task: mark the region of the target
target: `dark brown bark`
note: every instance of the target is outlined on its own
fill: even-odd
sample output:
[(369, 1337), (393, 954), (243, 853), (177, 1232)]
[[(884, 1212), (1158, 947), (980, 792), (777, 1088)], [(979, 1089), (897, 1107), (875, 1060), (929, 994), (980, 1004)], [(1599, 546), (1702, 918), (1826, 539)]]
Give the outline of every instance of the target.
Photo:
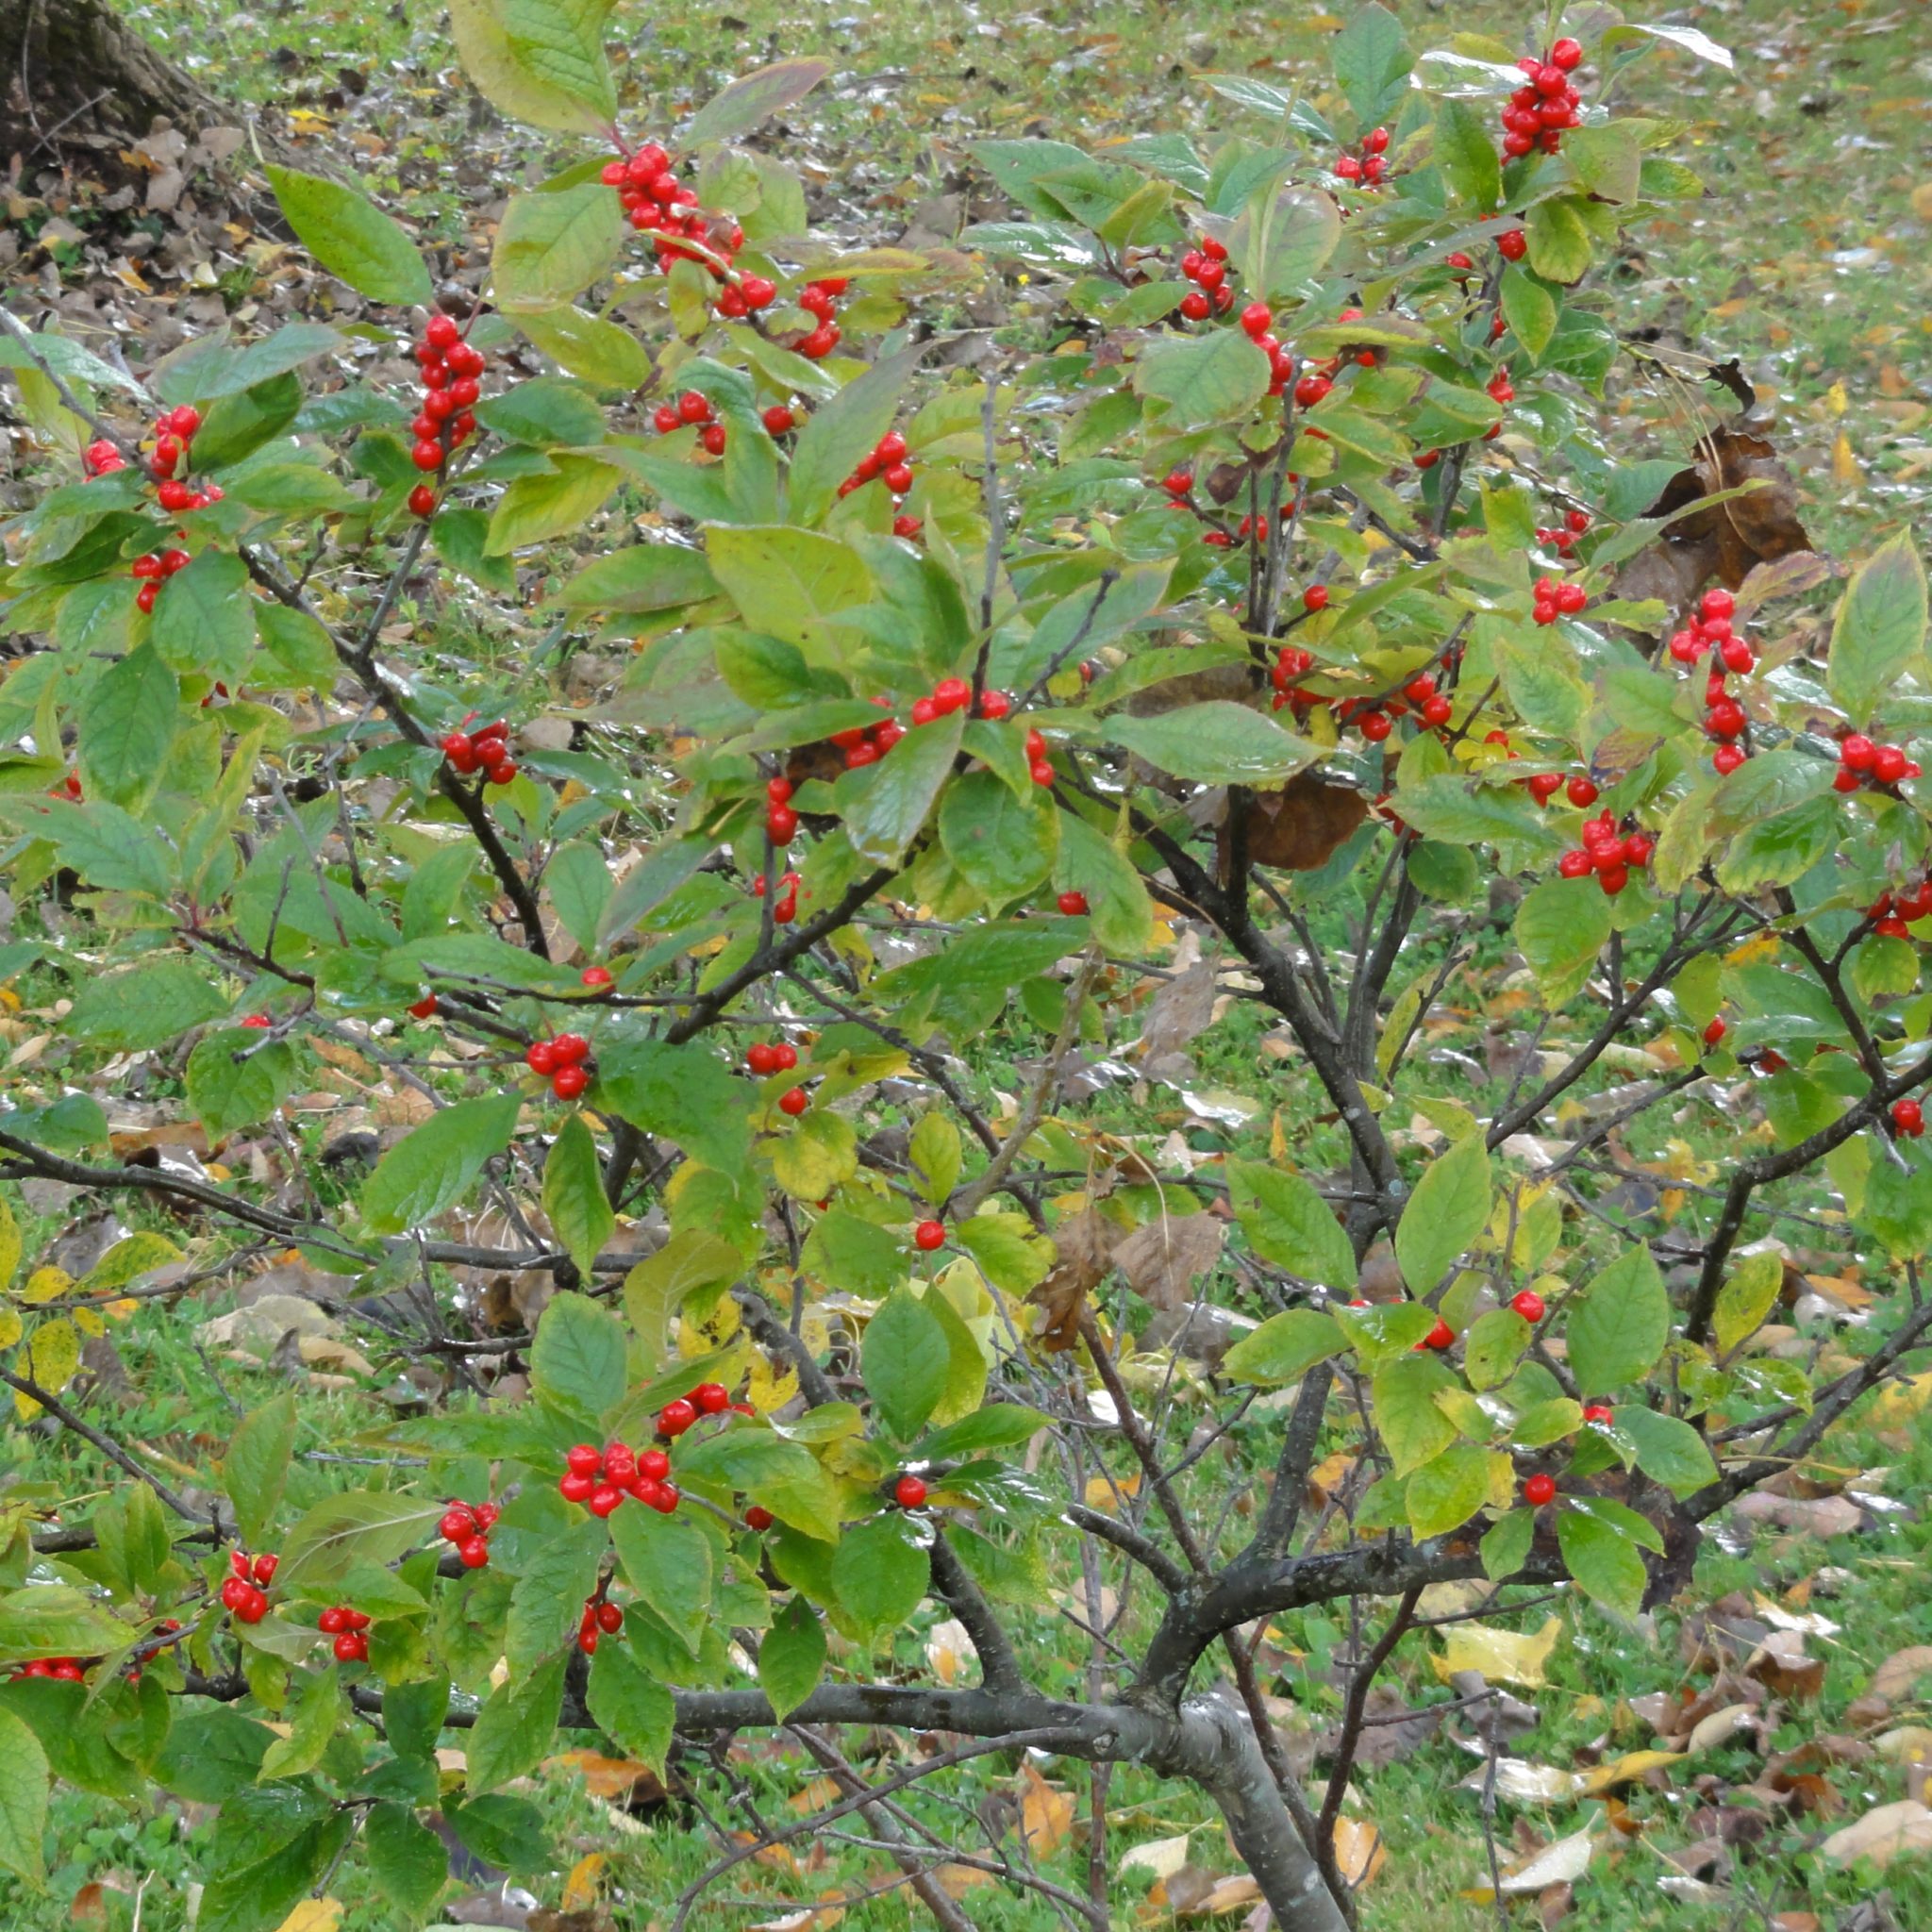
[(68, 149), (86, 146), (100, 162), (110, 162), (115, 150), (93, 138), (139, 139), (148, 133), (157, 118), (167, 118), (191, 132), (215, 117), (211, 101), (193, 80), (123, 22), (104, 0), (0, 0), (0, 161), (19, 156), (28, 171), (55, 164)]

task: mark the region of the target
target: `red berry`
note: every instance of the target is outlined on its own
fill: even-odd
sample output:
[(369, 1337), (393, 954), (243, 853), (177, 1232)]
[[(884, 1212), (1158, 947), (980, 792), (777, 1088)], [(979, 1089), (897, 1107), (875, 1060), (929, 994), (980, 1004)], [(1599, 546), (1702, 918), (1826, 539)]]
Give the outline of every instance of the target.
[(766, 827), (769, 838), (774, 845), (783, 846), (789, 843), (797, 831), (798, 814), (788, 806), (773, 807), (767, 813)]
[(907, 1474), (897, 1479), (893, 1489), (893, 1498), (901, 1507), (909, 1509), (918, 1508), (925, 1502), (928, 1492), (926, 1484), (916, 1475)]
[(936, 1220), (924, 1220), (916, 1224), (913, 1233), (914, 1243), (921, 1251), (931, 1252), (943, 1246), (946, 1237), (943, 1224)]
[(677, 1398), (665, 1405), (658, 1417), (658, 1432), (664, 1437), (674, 1439), (688, 1430), (697, 1421), (698, 1409), (689, 1399)]
[(1570, 779), (1566, 789), (1566, 794), (1571, 804), (1580, 808), (1586, 808), (1595, 803), (1599, 795), (1598, 788), (1587, 777), (1577, 776)]
[(531, 1072), (546, 1077), (553, 1074), (558, 1064), (554, 1042), (546, 1041), (534, 1041), (526, 1050), (525, 1057), (525, 1064)]
[(278, 1566), (278, 1557), (271, 1554), (256, 1556), (251, 1570), (252, 1579), (257, 1585), (267, 1586), (273, 1579)]
[(270, 1030), (274, 1024), (270, 1015), (262, 1013), (257, 1013), (242, 1017), (239, 1024), (242, 1028), (254, 1030)]
[(1880, 784), (1894, 785), (1907, 775), (1907, 759), (1903, 750), (1896, 746), (1887, 745), (1877, 749), (1872, 769), (1874, 775)]
[(1523, 1493), (1525, 1503), (1537, 1508), (1553, 1502), (1557, 1493), (1557, 1487), (1554, 1477), (1546, 1474), (1538, 1474), (1527, 1478), (1523, 1487)]
[(608, 1601), (596, 1607), (595, 1618), (598, 1627), (607, 1634), (614, 1634), (623, 1626), (624, 1613), (620, 1607)]
[(1450, 699), (1439, 694), (1424, 702), (1421, 713), (1424, 723), (1432, 727), (1438, 727), (1449, 722), (1453, 709)]
[(607, 1518), (616, 1510), (623, 1499), (623, 1491), (608, 1482), (597, 1486), (588, 1499), (585, 1506), (594, 1517)]
[(775, 1049), (768, 1044), (760, 1042), (753, 1044), (746, 1052), (746, 1066), (753, 1074), (763, 1077), (777, 1070), (778, 1061)]
[(1727, 1024), (1722, 1016), (1716, 1016), (1707, 1024), (1702, 1033), (1703, 1041), (1708, 1047), (1716, 1047), (1724, 1037), (1727, 1031)]
[(426, 472), (440, 469), (444, 459), (444, 452), (439, 443), (425, 440), (415, 442), (411, 453), (414, 467)]
[(727, 430), (723, 424), (714, 423), (704, 428), (699, 439), (702, 447), (712, 456), (723, 456), (727, 445)]
[(593, 965), (585, 969), (580, 975), (581, 983), (588, 988), (596, 989), (608, 988), (614, 984), (614, 976), (608, 968), (601, 965)]
[(713, 1382), (708, 1382), (696, 1386), (691, 1392), (689, 1399), (702, 1414), (718, 1414), (730, 1407), (730, 1394), (724, 1386)]
[(1607, 895), (1616, 896), (1624, 890), (1628, 882), (1628, 872), (1624, 864), (1620, 863), (1608, 869), (1599, 869), (1598, 876), (1601, 889)]
[(1519, 229), (1502, 232), (1496, 239), (1497, 250), (1507, 261), (1521, 261), (1527, 253), (1527, 239), (1524, 231)]
[(1424, 1339), (1424, 1343), (1430, 1350), (1441, 1351), (1448, 1349), (1455, 1341), (1455, 1333), (1446, 1321), (1439, 1317), (1434, 1326)]
[(796, 420), (791, 409), (784, 405), (774, 405), (763, 409), (762, 420), (765, 427), (772, 436), (787, 434), (796, 426)]
[(556, 1098), (572, 1101), (583, 1093), (589, 1084), (589, 1074), (581, 1065), (572, 1064), (558, 1067), (552, 1076), (552, 1091)]
[(1329, 601), (1329, 591), (1325, 585), (1317, 584), (1309, 586), (1304, 592), (1302, 600), (1305, 609), (1314, 613), (1325, 608)]
[(775, 1520), (771, 1511), (761, 1506), (752, 1505), (746, 1510), (744, 1520), (747, 1526), (755, 1532), (762, 1533), (772, 1527)]
[(471, 1539), (460, 1546), (458, 1553), (460, 1561), (466, 1568), (478, 1569), (487, 1566), (489, 1559), (489, 1546), (487, 1541), (479, 1535)]
[(775, 299), (776, 291), (775, 284), (766, 277), (756, 275), (745, 275), (740, 281), (738, 291), (746, 309), (755, 310), (767, 307)]
[(778, 1104), (780, 1110), (789, 1116), (797, 1117), (807, 1110), (809, 1105), (809, 1094), (802, 1088), (793, 1088), (780, 1097)]
[[(1719, 746), (1714, 752), (1712, 758), (1713, 768), (1722, 775), (1727, 775), (1746, 761), (1746, 754), (1739, 747), (1727, 744)], [(1838, 788), (1842, 790), (1856, 789), (1857, 780), (1853, 775), (1851, 785)], [(1841, 772), (1840, 777), (1852, 776)]]
[(365, 1660), (367, 1656), (367, 1641), (358, 1633), (345, 1633), (336, 1637), (332, 1646), (333, 1654), (339, 1661), (347, 1662)]
[(1564, 38), (1557, 41), (1551, 48), (1550, 61), (1553, 66), (1566, 74), (1580, 65), (1584, 57), (1584, 50), (1578, 42), (1571, 38)]
[(795, 346), (797, 352), (808, 359), (821, 359), (829, 355), (841, 341), (841, 331), (835, 324), (824, 322), (800, 341)]
[(476, 1520), (472, 1511), (461, 1506), (452, 1506), (439, 1521), (439, 1532), (444, 1540), (453, 1543), (461, 1543), (476, 1532)]
[(939, 713), (949, 713), (964, 708), (970, 700), (971, 689), (964, 679), (957, 677), (942, 679), (935, 688), (931, 697)]
[(1890, 1111), (1894, 1130), (1901, 1135), (1911, 1138), (1918, 1138), (1924, 1133), (1924, 1119), (1922, 1104), (1915, 1100), (1906, 1098), (1894, 1102)]
[(1525, 1290), (1518, 1292), (1511, 1299), (1510, 1306), (1515, 1312), (1527, 1322), (1534, 1324), (1541, 1320), (1545, 1312), (1545, 1304), (1542, 1297), (1533, 1291)]
[(1612, 1409), (1608, 1405), (1594, 1404), (1584, 1407), (1583, 1418), (1587, 1423), (1607, 1424), (1612, 1421)]
[(1385, 711), (1370, 710), (1360, 715), (1357, 722), (1363, 737), (1373, 742), (1381, 742), (1390, 736), (1393, 728), (1392, 720)]
[(579, 1475), (595, 1475), (602, 1467), (603, 1456), (595, 1446), (587, 1442), (574, 1445), (566, 1454), (565, 1461), (570, 1472)]
[(558, 1491), (568, 1501), (578, 1503), (587, 1502), (599, 1484), (596, 1473), (584, 1473), (567, 1472), (558, 1481)]
[(1030, 769), (1030, 774), (1035, 784), (1043, 787), (1051, 787), (1056, 781), (1056, 775), (1053, 765), (1045, 759), (1039, 759), (1032, 762)]
[(1089, 904), (1085, 894), (1077, 890), (1069, 890), (1058, 893), (1057, 902), (1059, 912), (1070, 917), (1086, 915), (1089, 911)]
[(679, 396), (676, 405), (681, 422), (690, 425), (697, 425), (708, 420), (712, 412), (711, 404), (702, 393), (690, 390)]

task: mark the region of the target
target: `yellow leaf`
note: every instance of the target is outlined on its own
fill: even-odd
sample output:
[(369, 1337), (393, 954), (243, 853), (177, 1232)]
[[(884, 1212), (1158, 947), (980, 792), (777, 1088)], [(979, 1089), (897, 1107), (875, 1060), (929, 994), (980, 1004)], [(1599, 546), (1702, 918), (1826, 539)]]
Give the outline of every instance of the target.
[(1047, 1783), (1030, 1763), (1022, 1766), (1025, 1789), (1021, 1799), (1021, 1829), (1030, 1853), (1036, 1859), (1051, 1856), (1066, 1841), (1071, 1833), (1074, 1812), (1074, 1798)]
[(599, 1890), (599, 1881), (606, 1863), (605, 1854), (592, 1851), (578, 1860), (568, 1875), (560, 1907), (563, 1911), (587, 1910), (595, 1905)]
[(335, 1932), (341, 1922), (344, 1908), (341, 1902), (331, 1897), (318, 1898), (300, 1902), (278, 1927), (276, 1932)]
[(0, 1306), (0, 1348), (10, 1348), (19, 1341), (24, 1331), (24, 1324), (18, 1310), (9, 1306)]
[(782, 1407), (796, 1395), (800, 1384), (796, 1369), (788, 1369), (782, 1375), (776, 1374), (771, 1361), (761, 1353), (754, 1353), (750, 1358), (748, 1381), (744, 1398), (760, 1415), (772, 1413)]
[[(72, 1324), (63, 1318), (42, 1322), (27, 1339), (25, 1374), (48, 1393), (58, 1393), (73, 1376), (80, 1363), (79, 1339)], [(16, 1407), (23, 1419), (30, 1419), (39, 1412), (41, 1405), (30, 1396), (16, 1393)]]
[(19, 1291), (23, 1300), (34, 1306), (60, 1298), (74, 1286), (73, 1277), (58, 1267), (46, 1266), (34, 1270)]
[(1443, 1652), (1430, 1659), (1439, 1676), (1446, 1683), (1459, 1671), (1473, 1668), (1491, 1682), (1504, 1681), (1538, 1689), (1545, 1683), (1544, 1668), (1562, 1632), (1562, 1620), (1552, 1616), (1534, 1636), (1516, 1633), (1475, 1623), (1453, 1627), (1446, 1633)]
[(1842, 487), (1852, 488), (1862, 485), (1865, 480), (1865, 473), (1854, 451), (1848, 435), (1841, 429), (1834, 440), (1832, 458), (1832, 479)]
[(1826, 408), (1833, 416), (1841, 416), (1845, 414), (1849, 405), (1848, 395), (1843, 380), (1837, 380), (1831, 385), (1824, 397)]
[(1924, 1413), (1932, 1398), (1932, 1371), (1889, 1384), (1880, 1391), (1868, 1412), (1868, 1420), (1874, 1427), (1896, 1427), (1904, 1425)]
[(1681, 1761), (1687, 1754), (1656, 1750), (1641, 1750), (1626, 1754), (1611, 1762), (1593, 1767), (1580, 1775), (1579, 1795), (1594, 1796), (1623, 1784), (1640, 1779), (1651, 1770)]
[(1131, 1496), (1139, 1492), (1139, 1473), (1115, 1481), (1104, 1475), (1095, 1475), (1089, 1478), (1086, 1487), (1084, 1500), (1089, 1508), (1111, 1514), (1116, 1509), (1118, 1498), (1122, 1495)]
[(1334, 1821), (1333, 1836), (1338, 1866), (1343, 1878), (1353, 1890), (1376, 1877), (1387, 1862), (1387, 1854), (1379, 1831), (1373, 1824), (1342, 1816)]

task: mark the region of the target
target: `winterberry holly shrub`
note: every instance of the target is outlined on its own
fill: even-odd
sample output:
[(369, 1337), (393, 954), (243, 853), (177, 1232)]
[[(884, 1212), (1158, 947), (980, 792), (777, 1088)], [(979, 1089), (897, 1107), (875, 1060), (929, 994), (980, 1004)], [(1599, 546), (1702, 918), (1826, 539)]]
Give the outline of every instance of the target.
[[(1660, 28), (1418, 53), (1380, 7), (1357, 9), (1314, 95), (1222, 77), (1213, 140), (985, 141), (976, 158), (1012, 212), (929, 256), (820, 237), (772, 128), (827, 72), (801, 58), (746, 75), (680, 127), (620, 114), (593, 10), (463, 0), (455, 35), (475, 85), (563, 150), (502, 216), (484, 300), (444, 297), (402, 227), (349, 185), (276, 169), (291, 226), (385, 322), (192, 342), (133, 377), (9, 316), (6, 358), (45, 455), (46, 491), (7, 531), (0, 858), (16, 916), (0, 971), (58, 1017), (50, 1050), (9, 1073), (0, 1179), (59, 1181), (153, 1211), (80, 1279), (21, 1254), (21, 1196), (0, 1220), (7, 1386), (61, 1430), (82, 1500), (13, 1491), (0, 1609), (0, 1860), (38, 1874), (49, 1778), (123, 1798), (152, 1785), (216, 1806), (202, 1932), (273, 1926), (345, 1856), (366, 1861), (400, 1919), (428, 1915), (448, 1872), (427, 1807), (480, 1858), (523, 1873), (554, 1857), (515, 1782), (577, 1732), (703, 1788), (732, 1731), (854, 1724), (945, 1733), (933, 1771), (1018, 1744), (1098, 1766), (1131, 1760), (1207, 1790), (1283, 1928), (1331, 1932), (1353, 1912), (1333, 1836), (1373, 1675), (1437, 1584), (1551, 1587), (1628, 1620), (1684, 1583), (1705, 1523), (1796, 1458), (1932, 1329), (1915, 1271), (1932, 1233), (1921, 1103), (1928, 1055), (1924, 575), (1902, 540), (1852, 569), (1827, 633), (1773, 616), (1831, 575), (1802, 542), (1741, 539), (1763, 477), (1699, 485), (1693, 433), (1647, 457), (1629, 425), (1657, 375), (1621, 338), (1615, 265), (1626, 236), (1700, 190), (1638, 102)], [(186, 1484), (70, 1398), (86, 1337), (158, 1318), (138, 1284), (186, 1251), (209, 1267), (238, 1244), (298, 1255), (384, 1315), (368, 1346), (434, 1394), (364, 1432), (361, 1467), (301, 1457), (293, 1397), (262, 1399)], [(1385, 1639), (1354, 1666), (1327, 1795), (1307, 1797), (1275, 1740), (1247, 1634), (1271, 1615), (1382, 1598)], [(1093, 1100), (1138, 1035), (1147, 1081), (1263, 1012), (1273, 1130), (1158, 1122)], [(1882, 1290), (1857, 1354), (1768, 1345), (1787, 1278), (1773, 1235), (1794, 1203), (1829, 1209)], [(1728, 1121), (1736, 1158), (1681, 1193), (1674, 1282), (1613, 1190), (1687, 1108)], [(1444, 1074), (1429, 1045), (1443, 1001), (1474, 973), (1505, 975), (1529, 1041), (1503, 1073)], [(411, 1096), (413, 1121), (358, 1169), (291, 1099), (337, 1076)], [(122, 1151), (102, 1098), (135, 1078), (198, 1122), (208, 1161)], [(1099, 1648), (1063, 1657), (1052, 1600), (1080, 1542)], [(964, 1626), (977, 1681), (935, 1678), (911, 1636), (937, 1616)], [(767, 1837), (754, 1833), (650, 1915), (674, 1928)], [(508, 1274), (543, 1288), (489, 1314), (478, 1283)], [(1673, 596), (1631, 591), (1637, 565), (1669, 552)], [(268, 1134), (287, 1161), (219, 1160)], [(1223, 1346), (1176, 1343), (1205, 1313)]]

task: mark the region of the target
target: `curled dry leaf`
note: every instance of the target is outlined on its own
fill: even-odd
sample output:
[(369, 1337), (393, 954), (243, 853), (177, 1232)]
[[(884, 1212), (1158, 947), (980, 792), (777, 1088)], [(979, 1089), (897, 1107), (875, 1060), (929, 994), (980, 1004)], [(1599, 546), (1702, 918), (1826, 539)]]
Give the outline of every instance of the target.
[(1137, 1230), (1113, 1250), (1112, 1259), (1135, 1292), (1164, 1312), (1185, 1308), (1193, 1298), (1192, 1282), (1218, 1260), (1226, 1233), (1225, 1224), (1217, 1216), (1206, 1211), (1179, 1217), (1160, 1216)]
[(1118, 1226), (1090, 1209), (1055, 1227), (1056, 1267), (1026, 1295), (1028, 1305), (1041, 1311), (1034, 1334), (1041, 1347), (1047, 1353), (1064, 1352), (1076, 1346), (1079, 1337), (1079, 1317), (1087, 1296), (1110, 1266), (1113, 1250), (1122, 1238)]
[(1545, 1667), (1563, 1631), (1562, 1619), (1551, 1617), (1534, 1634), (1523, 1634), (1478, 1624), (1452, 1626), (1445, 1635), (1443, 1651), (1431, 1659), (1439, 1677), (1446, 1683), (1459, 1671), (1475, 1670), (1487, 1680), (1509, 1682), (1539, 1689), (1545, 1683)]
[(1920, 1802), (1907, 1799), (1877, 1807), (1859, 1819), (1827, 1837), (1819, 1849), (1828, 1860), (1842, 1865), (1867, 1859), (1882, 1870), (1902, 1854), (1932, 1851), (1932, 1811)]
[[(1249, 862), (1278, 870), (1314, 870), (1323, 866), (1361, 825), (1368, 815), (1368, 800), (1361, 791), (1306, 772), (1295, 774), (1278, 789), (1247, 793), (1245, 826)], [(1229, 824), (1224, 817), (1217, 832), (1220, 876), (1226, 879), (1230, 858)]]

